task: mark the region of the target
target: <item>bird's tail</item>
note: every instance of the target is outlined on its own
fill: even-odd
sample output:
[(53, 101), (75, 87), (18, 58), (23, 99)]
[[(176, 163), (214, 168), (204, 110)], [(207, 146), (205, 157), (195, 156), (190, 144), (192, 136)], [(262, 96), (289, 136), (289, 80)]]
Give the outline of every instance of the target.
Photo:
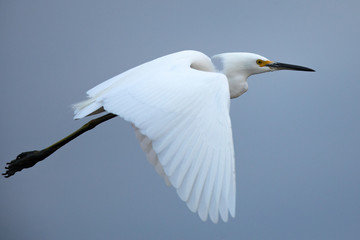
[(74, 110), (74, 119), (80, 119), (85, 117), (103, 112), (104, 110), (102, 106), (99, 102), (96, 101), (96, 98), (90, 98), (88, 99), (72, 105), (72, 107)]

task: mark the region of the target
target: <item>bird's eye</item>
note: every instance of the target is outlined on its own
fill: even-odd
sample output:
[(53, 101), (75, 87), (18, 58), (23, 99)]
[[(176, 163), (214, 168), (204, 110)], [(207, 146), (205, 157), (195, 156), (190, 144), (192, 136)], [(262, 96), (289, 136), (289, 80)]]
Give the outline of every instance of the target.
[(263, 63), (263, 61), (259, 59), (255, 62), (259, 65)]

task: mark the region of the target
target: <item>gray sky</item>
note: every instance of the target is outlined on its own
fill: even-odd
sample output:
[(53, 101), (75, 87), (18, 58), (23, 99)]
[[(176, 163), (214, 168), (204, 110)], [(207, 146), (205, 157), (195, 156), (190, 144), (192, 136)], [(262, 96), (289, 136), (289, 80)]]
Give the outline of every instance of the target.
[(8, 179), (0, 179), (0, 239), (272, 239), (356, 239), (360, 237), (360, 147), (359, 103), (360, 79), (358, 62), (360, 34), (359, 1), (264, 1), (190, 1), (6, 1), (0, 1), (0, 72), (1, 76), (0, 99), (2, 103), (0, 146), (1, 169), (20, 152), (46, 147), (84, 124), (86, 120), (73, 121), (70, 105), (85, 98), (85, 91), (101, 82), (130, 68), (163, 55), (185, 49), (199, 50), (209, 55), (232, 51), (247, 51), (260, 54), (272, 60), (307, 66), (316, 69), (316, 73), (284, 71), (253, 76), (249, 80), (249, 92), (231, 102), (231, 112), (236, 158), (237, 189), (236, 218), (224, 223), (202, 222), (196, 214), (191, 213), (172, 188), (167, 187), (147, 161), (137, 142), (130, 124), (120, 119), (113, 119), (74, 141), (43, 162)]

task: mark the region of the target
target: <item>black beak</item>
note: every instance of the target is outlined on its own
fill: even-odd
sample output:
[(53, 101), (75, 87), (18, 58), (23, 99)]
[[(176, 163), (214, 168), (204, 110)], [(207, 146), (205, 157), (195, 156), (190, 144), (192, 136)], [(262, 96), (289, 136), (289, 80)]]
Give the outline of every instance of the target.
[(276, 62), (265, 65), (274, 70), (289, 70), (302, 71), (306, 71), (315, 72), (315, 70), (306, 67), (295, 65), (282, 63)]

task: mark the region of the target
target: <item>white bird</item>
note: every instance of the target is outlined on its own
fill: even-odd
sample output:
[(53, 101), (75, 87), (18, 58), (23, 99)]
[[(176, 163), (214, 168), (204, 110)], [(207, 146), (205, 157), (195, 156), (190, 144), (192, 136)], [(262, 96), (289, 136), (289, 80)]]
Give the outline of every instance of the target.
[(204, 222), (209, 215), (214, 223), (218, 222), (219, 212), (223, 221), (228, 221), (228, 211), (234, 218), (235, 214), (235, 162), (233, 140), (229, 113), (230, 99), (238, 97), (248, 90), (247, 78), (252, 75), (282, 69), (313, 71), (312, 69), (298, 66), (273, 62), (262, 56), (251, 53), (225, 53), (214, 56), (213, 60), (220, 60), (223, 69), (217, 70), (212, 60), (201, 52), (193, 51), (183, 51), (159, 58), (136, 67), (110, 79), (93, 88), (87, 92), (89, 99), (74, 105), (75, 111), (75, 120), (100, 112), (105, 111), (115, 114), (132, 123), (136, 136), (150, 163), (154, 165), (157, 172), (164, 177), (165, 182), (175, 188), (180, 198), (187, 203), (190, 210), (197, 213)]
[[(200, 52), (194, 51), (182, 51), (156, 59), (129, 70), (102, 83), (87, 92), (89, 99), (74, 105), (75, 113), (74, 119), (78, 119), (105, 111), (111, 113), (86, 123), (82, 128), (51, 146), (40, 151), (23, 152), (6, 167), (5, 177), (9, 177), (25, 168), (31, 167), (51, 154), (64, 145), (84, 132), (117, 115), (131, 123), (149, 162), (153, 164), (156, 170), (164, 179), (167, 184), (173, 186), (182, 200), (186, 202), (190, 210), (198, 213), (202, 220), (206, 221), (209, 216), (214, 223), (218, 222), (219, 214), (224, 222), (228, 221), (229, 211), (231, 216), (235, 217), (236, 188), (235, 177), (235, 162), (234, 149), (229, 111), (231, 98), (239, 97), (248, 90), (247, 80), (250, 75), (284, 69), (304, 71), (315, 71), (311, 69), (299, 66), (273, 62), (262, 56), (251, 53), (227, 53), (216, 55), (212, 59)], [(218, 62), (220, 66), (216, 69), (214, 62)]]

